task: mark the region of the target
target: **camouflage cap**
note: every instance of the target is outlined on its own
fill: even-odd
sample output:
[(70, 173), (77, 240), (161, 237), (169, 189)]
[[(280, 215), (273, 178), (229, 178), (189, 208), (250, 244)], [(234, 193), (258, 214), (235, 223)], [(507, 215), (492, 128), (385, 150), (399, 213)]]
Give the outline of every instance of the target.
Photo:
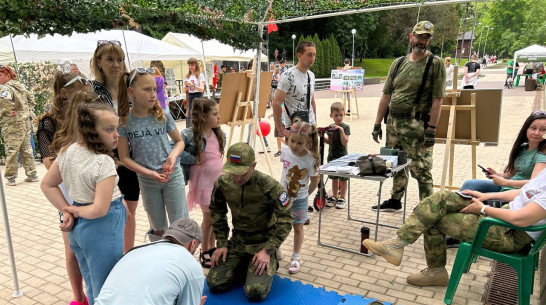
[(201, 242), (202, 236), (201, 228), (194, 220), (190, 219), (181, 218), (172, 223), (171, 224), (163, 236), (164, 238), (169, 236), (177, 240), (182, 245), (189, 243), (195, 239)]
[(255, 155), (254, 151), (251, 146), (243, 142), (240, 142), (233, 145), (228, 149), (227, 154), (227, 160), (222, 169), (222, 173), (228, 173), (238, 175), (243, 175), (247, 172), (249, 168), (255, 161)]
[(421, 21), (415, 25), (413, 29), (413, 33), (420, 34), (428, 34), (433, 35), (434, 33), (434, 26), (431, 22), (427, 21)]

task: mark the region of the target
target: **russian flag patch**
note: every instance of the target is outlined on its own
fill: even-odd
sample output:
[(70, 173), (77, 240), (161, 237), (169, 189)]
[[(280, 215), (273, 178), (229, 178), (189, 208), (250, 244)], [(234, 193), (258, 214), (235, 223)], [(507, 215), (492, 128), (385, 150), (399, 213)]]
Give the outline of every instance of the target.
[(230, 155), (230, 162), (236, 163), (240, 163), (242, 159), (240, 155)]

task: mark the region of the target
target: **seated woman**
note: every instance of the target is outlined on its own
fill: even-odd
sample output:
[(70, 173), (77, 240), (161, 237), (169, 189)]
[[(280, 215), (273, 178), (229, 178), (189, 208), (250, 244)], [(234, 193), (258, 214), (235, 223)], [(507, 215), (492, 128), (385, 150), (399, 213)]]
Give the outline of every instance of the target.
[[(375, 242), (369, 239), (364, 240), (362, 244), (375, 254), (383, 257), (393, 265), (400, 265), (406, 245), (414, 243), (420, 236), (424, 234), (424, 249), (428, 268), (416, 274), (412, 274), (407, 277), (407, 282), (412, 285), (419, 286), (447, 286), (449, 279), (446, 268), (446, 248), (444, 235), (448, 233), (455, 238), (468, 242), (472, 240), (478, 225), (482, 218), (486, 216), (497, 218), (517, 226), (524, 227), (546, 223), (546, 170), (543, 170), (520, 189), (496, 193), (484, 193), (466, 190), (462, 192), (471, 195), (477, 198), (466, 199), (453, 192), (443, 191), (437, 192), (421, 201), (393, 238), (380, 242)], [(517, 252), (538, 238), (542, 232), (528, 232), (508, 229), (504, 227), (492, 226), (489, 230), (483, 244), (483, 248), (505, 253)], [(489, 199), (497, 199), (511, 202), (503, 208), (495, 208), (481, 203)]]
[(546, 150), (546, 140), (542, 138), (546, 132), (546, 112), (540, 111), (535, 111), (525, 121), (519, 133), (511, 151), (508, 164), (502, 173), (497, 172), (491, 168), (487, 168), (486, 177), (492, 180), (466, 180), (460, 190), (474, 190), (485, 193), (492, 192), (500, 192), (512, 189), (518, 189), (528, 182), (533, 172), (535, 171), (539, 172), (546, 167), (546, 155), (544, 154)]

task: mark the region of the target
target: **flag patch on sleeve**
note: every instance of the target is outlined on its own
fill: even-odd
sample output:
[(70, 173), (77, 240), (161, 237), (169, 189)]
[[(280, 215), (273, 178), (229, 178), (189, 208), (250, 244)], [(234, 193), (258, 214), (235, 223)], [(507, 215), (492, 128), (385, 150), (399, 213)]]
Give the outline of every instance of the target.
[(241, 157), (240, 155), (230, 155), (230, 162), (239, 163), (240, 163), (242, 158)]
[(282, 192), (279, 196), (279, 200), (282, 206), (285, 207), (288, 205), (290, 199), (289, 198), (286, 192)]

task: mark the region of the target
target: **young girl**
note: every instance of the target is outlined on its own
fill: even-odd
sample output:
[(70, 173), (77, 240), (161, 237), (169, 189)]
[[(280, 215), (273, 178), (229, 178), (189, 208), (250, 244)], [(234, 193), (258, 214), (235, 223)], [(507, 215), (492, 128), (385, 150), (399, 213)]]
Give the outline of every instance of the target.
[(186, 128), (191, 127), (191, 119), (192, 103), (193, 99), (203, 97), (203, 94), (205, 86), (205, 79), (204, 75), (200, 71), (200, 67), (197, 59), (193, 58), (188, 59), (187, 63), (189, 67), (189, 71), (184, 80), (184, 92), (187, 93), (186, 98), (187, 102), (186, 121)]
[[(64, 115), (71, 109), (70, 105), (77, 105), (77, 103), (71, 103), (74, 95), (77, 91), (82, 90), (88, 92), (90, 88), (86, 79), (80, 77), (74, 73), (64, 73), (58, 72), (55, 74), (53, 88), (54, 93), (51, 109), (39, 119), (37, 134), (38, 142), (43, 163), (48, 170), (51, 166), (55, 152), (51, 152), (51, 146), (53, 142), (55, 134), (69, 117)], [(72, 290), (75, 299), (69, 305), (86, 305), (88, 302), (83, 287), (83, 280), (75, 254), (70, 248), (68, 236), (68, 232), (62, 232), (63, 239), (65, 250), (66, 267), (69, 280)], [(72, 200), (68, 197), (65, 186), (62, 182), (59, 186), (68, 204), (72, 204)]]
[(212, 231), (211, 217), (209, 209), (210, 199), (215, 180), (221, 175), (221, 169), (223, 165), (222, 157), (224, 152), (224, 134), (220, 127), (220, 118), (218, 106), (215, 101), (204, 98), (198, 98), (193, 101), (192, 112), (192, 127), (182, 131), (182, 137), (186, 146), (181, 156), (181, 163), (185, 166), (192, 164), (189, 168), (189, 191), (187, 197), (189, 211), (194, 209), (196, 205), (200, 206), (203, 216), (203, 220), (201, 226), (203, 236), (202, 238), (200, 260), (203, 267), (210, 268), (210, 258), (214, 249), (215, 237)]
[[(118, 135), (116, 129), (119, 121), (111, 108), (107, 104), (91, 103), (91, 98), (84, 92), (78, 92), (74, 97), (75, 101), (82, 100), (86, 102), (79, 106), (77, 115), (70, 118), (78, 122), (79, 140), (63, 148), (42, 181), (41, 188), (47, 199), (58, 209), (63, 211), (63, 222), (60, 226), (61, 230), (68, 232), (70, 245), (76, 256), (86, 285), (89, 304), (93, 305), (108, 274), (123, 254), (123, 235), (126, 216), (126, 210), (122, 203), (122, 196), (117, 185), (117, 173), (112, 151), (117, 145)], [(59, 188), (59, 184), (64, 181), (69, 196), (73, 201), (73, 205), (69, 205)]]
[(319, 181), (318, 172), (319, 161), (318, 144), (318, 136), (315, 127), (303, 121), (295, 120), (295, 123), (291, 126), (289, 135), (287, 145), (282, 147), (280, 160), (283, 164), (283, 169), (280, 183), (293, 201), (292, 211), (294, 218), (293, 226), (294, 230), (294, 248), (289, 267), (289, 273), (298, 273), (300, 265), (300, 252), (302, 247), (304, 235), (303, 226), (307, 218), (308, 196), (314, 191), (317, 186)]
[[(188, 218), (188, 213), (184, 188), (184, 177), (180, 165), (176, 160), (184, 148), (184, 143), (172, 117), (169, 113), (164, 113), (156, 97), (156, 83), (153, 75), (154, 70), (150, 68), (137, 68), (128, 73), (124, 73), (120, 80), (119, 89), (119, 108), (120, 126), (118, 130), (120, 135), (118, 151), (122, 163), (131, 170), (137, 173), (142, 195), (144, 207), (147, 213), (151, 228), (147, 235), (151, 241), (160, 239), (168, 225), (165, 213), (168, 212), (169, 222), (171, 223), (180, 218)], [(171, 150), (167, 133), (175, 144)], [(134, 103), (129, 111), (129, 99)], [(129, 153), (129, 143), (132, 149), (132, 157)]]

